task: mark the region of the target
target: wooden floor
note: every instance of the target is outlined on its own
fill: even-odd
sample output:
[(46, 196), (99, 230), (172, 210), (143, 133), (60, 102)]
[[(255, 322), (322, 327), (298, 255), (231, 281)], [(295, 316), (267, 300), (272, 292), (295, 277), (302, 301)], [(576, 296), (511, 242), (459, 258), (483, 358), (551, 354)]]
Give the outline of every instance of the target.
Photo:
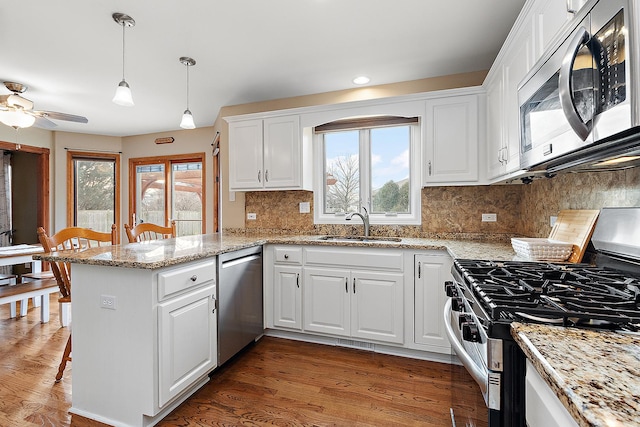
[[(450, 407), (455, 409), (457, 425), (487, 426), (487, 411), (477, 386), (462, 367), (384, 355), (363, 351), (266, 337), (214, 373), (209, 383), (164, 419), (158, 426), (409, 426), (451, 426)], [(56, 299), (51, 297), (51, 321), (47, 324), (39, 323), (39, 309), (30, 308), (26, 318), (9, 319), (8, 306), (0, 306), (0, 336), (2, 340), (0, 363), (0, 426), (56, 426), (98, 427), (104, 424), (70, 415), (72, 362), (68, 366), (62, 381), (56, 384), (54, 378), (69, 331), (59, 325)]]

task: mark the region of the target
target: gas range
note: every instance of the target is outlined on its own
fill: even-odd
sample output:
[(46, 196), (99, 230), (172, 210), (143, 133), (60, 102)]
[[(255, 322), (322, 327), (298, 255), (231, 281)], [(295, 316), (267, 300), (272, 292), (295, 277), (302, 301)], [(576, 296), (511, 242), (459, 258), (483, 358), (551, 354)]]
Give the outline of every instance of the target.
[[(488, 328), (492, 322), (530, 321), (568, 326), (596, 327), (637, 332), (640, 328), (640, 275), (615, 269), (584, 264), (557, 264), (541, 262), (492, 261), (459, 259), (454, 262), (453, 275), (473, 293), (475, 301), (481, 306), (481, 310), (475, 310), (482, 325)], [(448, 287), (447, 294), (453, 295)]]
[(632, 208), (602, 208), (591, 241), (594, 255), (591, 264), (577, 264), (528, 261), (496, 261), (456, 259), (451, 271), (453, 280), (445, 283), (446, 294), (450, 297), (444, 308), (445, 331), (458, 358), (478, 384), (489, 408), (489, 427), (525, 426), (525, 356), (511, 336), (511, 322), (555, 324), (568, 327), (593, 328), (635, 333), (640, 333), (640, 207)]

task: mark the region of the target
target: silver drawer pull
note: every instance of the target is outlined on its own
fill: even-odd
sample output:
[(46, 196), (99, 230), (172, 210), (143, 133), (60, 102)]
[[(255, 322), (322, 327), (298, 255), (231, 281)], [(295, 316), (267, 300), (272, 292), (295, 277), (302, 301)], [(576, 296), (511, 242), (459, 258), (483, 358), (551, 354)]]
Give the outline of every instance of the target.
[(197, 281), (197, 277), (198, 276), (194, 275), (190, 277), (190, 280), (194, 282)]

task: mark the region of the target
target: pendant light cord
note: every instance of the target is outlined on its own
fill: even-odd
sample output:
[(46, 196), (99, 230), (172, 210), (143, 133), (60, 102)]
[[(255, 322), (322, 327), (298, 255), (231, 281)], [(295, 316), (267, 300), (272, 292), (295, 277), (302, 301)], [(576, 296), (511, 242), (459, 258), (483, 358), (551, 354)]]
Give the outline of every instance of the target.
[(122, 73), (123, 77), (122, 80), (125, 81), (125, 24), (124, 22), (120, 25), (122, 25), (122, 33), (123, 31), (122, 40), (122, 58), (123, 56), (122, 65)]
[(187, 73), (186, 73), (187, 93), (186, 92), (187, 106), (187, 110), (189, 110), (189, 66), (190, 65), (186, 64)]

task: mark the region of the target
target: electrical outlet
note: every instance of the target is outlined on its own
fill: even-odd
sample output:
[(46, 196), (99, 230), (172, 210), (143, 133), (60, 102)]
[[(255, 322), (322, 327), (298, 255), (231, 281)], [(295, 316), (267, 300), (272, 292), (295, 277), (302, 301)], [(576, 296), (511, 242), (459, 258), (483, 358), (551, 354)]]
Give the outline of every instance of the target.
[(310, 202), (300, 202), (299, 205), (299, 213), (310, 213)]
[(115, 296), (105, 295), (101, 295), (100, 298), (100, 304), (102, 308), (110, 309), (115, 310), (117, 307), (117, 300)]
[(557, 220), (557, 216), (550, 216), (550, 225), (552, 228), (555, 224)]
[(247, 213), (247, 220), (256, 220), (257, 218), (257, 217), (256, 213)]
[(493, 213), (486, 213), (482, 214), (482, 222), (497, 222), (497, 214)]

